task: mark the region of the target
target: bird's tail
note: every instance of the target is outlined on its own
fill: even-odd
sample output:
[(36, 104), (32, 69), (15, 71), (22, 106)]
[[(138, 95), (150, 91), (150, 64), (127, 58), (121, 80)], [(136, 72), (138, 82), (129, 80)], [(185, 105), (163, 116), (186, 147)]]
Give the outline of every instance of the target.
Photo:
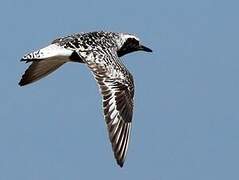
[(69, 60), (69, 58), (72, 54), (73, 51), (71, 50), (66, 49), (60, 46), (55, 44), (52, 44), (48, 46), (39, 50), (26, 54), (21, 60), (22, 61), (30, 62), (36, 60), (41, 60), (50, 58), (55, 57), (61, 58), (62, 59)]

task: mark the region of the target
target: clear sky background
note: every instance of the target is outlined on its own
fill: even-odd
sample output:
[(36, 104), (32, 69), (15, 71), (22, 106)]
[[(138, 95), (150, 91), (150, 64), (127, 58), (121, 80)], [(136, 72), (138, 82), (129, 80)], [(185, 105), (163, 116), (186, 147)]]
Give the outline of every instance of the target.
[[(187, 0), (170, 0), (166, 1), (154, 0), (141, 1), (135, 0), (106, 1), (90, 0), (85, 1), (77, 0), (69, 0), (65, 1), (49, 0), (34, 1), (26, 0), (9, 0), (1, 2), (0, 11), (0, 18), (1, 24), (0, 33), (1, 39), (0, 92), (0, 180), (65, 180), (98, 179), (130, 180), (134, 179), (167, 180), (212, 180), (239, 179), (239, 47), (238, 1), (206, 0), (197, 1)], [(109, 141), (101, 109), (101, 100), (97, 86), (91, 74), (85, 65), (75, 63), (67, 64), (56, 72), (41, 81), (25, 87), (19, 87), (18, 82), (27, 67), (24, 63), (20, 63), (20, 59), (24, 54), (45, 46), (56, 38), (76, 32), (100, 30), (129, 32), (137, 34), (145, 44), (154, 50), (153, 54), (140, 52), (128, 55), (122, 58), (128, 68), (134, 76), (136, 87), (132, 136), (126, 161), (122, 169), (116, 165)]]

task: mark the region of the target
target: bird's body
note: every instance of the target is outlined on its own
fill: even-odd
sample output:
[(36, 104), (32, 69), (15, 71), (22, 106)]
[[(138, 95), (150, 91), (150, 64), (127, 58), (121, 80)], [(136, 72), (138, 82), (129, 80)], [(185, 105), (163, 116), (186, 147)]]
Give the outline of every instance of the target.
[(92, 72), (98, 84), (102, 94), (104, 115), (109, 132), (109, 136), (117, 163), (122, 167), (124, 162), (128, 146), (130, 133), (133, 110), (134, 84), (133, 77), (123, 64), (119, 58), (125, 54), (135, 51), (140, 50), (152, 52), (150, 49), (139, 44), (139, 39), (133, 35), (125, 33), (104, 32), (100, 31), (101, 32), (80, 33), (56, 39), (48, 46), (37, 51), (28, 54), (23, 57), (21, 61), (32, 62), (32, 63), (26, 71), (19, 83), (22, 86), (34, 82), (51, 73), (65, 63), (72, 61), (86, 64)]

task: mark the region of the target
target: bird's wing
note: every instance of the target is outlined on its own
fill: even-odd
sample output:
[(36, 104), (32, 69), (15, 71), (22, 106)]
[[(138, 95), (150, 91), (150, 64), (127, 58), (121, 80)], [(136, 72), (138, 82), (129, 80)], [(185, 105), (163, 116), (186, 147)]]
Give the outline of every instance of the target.
[(25, 73), (22, 77), (21, 81), (19, 83), (20, 86), (26, 85), (30, 83), (34, 82), (46, 76), (58, 68), (66, 62), (70, 60), (70, 58), (73, 53), (73, 51), (60, 46), (56, 44), (52, 44), (48, 46), (39, 50), (27, 54), (20, 60), (27, 62), (25, 63), (32, 62), (32, 63), (29, 67), (25, 72)]
[(36, 60), (32, 62), (32, 63), (25, 72), (22, 76), (21, 81), (20, 79), (19, 85), (22, 86), (29, 84), (38, 80), (46, 76), (57, 69), (58, 68), (66, 62), (56, 59), (50, 59), (52, 60), (46, 59), (48, 60)]
[(100, 88), (103, 100), (104, 117), (107, 125), (109, 136), (117, 163), (122, 167), (125, 159), (128, 147), (130, 135), (133, 110), (133, 104), (134, 88), (133, 77), (121, 62), (115, 51), (110, 51), (106, 52), (102, 50), (103, 51), (97, 52), (95, 51), (90, 54), (84, 58), (86, 63), (93, 73), (96, 80)]

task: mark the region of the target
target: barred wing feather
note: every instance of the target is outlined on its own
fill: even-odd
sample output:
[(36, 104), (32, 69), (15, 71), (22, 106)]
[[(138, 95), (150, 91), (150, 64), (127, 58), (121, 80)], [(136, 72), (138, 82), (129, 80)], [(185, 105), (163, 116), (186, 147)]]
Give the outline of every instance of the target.
[[(125, 159), (128, 147), (131, 129), (131, 125), (133, 110), (133, 98), (134, 94), (133, 77), (129, 72), (121, 63), (121, 62), (117, 56), (108, 53), (100, 57), (111, 59), (111, 60), (107, 66), (103, 64), (98, 64), (94, 62), (101, 62), (98, 60), (92, 60), (92, 58), (97, 58), (97, 56), (93, 56), (86, 58), (86, 62), (88, 66), (92, 71), (101, 91), (103, 102), (104, 117), (107, 125), (109, 136), (111, 142), (114, 155), (118, 164), (122, 167)], [(115, 75), (118, 73), (113, 73), (114, 68), (124, 72), (119, 75)], [(117, 68), (116, 66), (122, 66)]]

